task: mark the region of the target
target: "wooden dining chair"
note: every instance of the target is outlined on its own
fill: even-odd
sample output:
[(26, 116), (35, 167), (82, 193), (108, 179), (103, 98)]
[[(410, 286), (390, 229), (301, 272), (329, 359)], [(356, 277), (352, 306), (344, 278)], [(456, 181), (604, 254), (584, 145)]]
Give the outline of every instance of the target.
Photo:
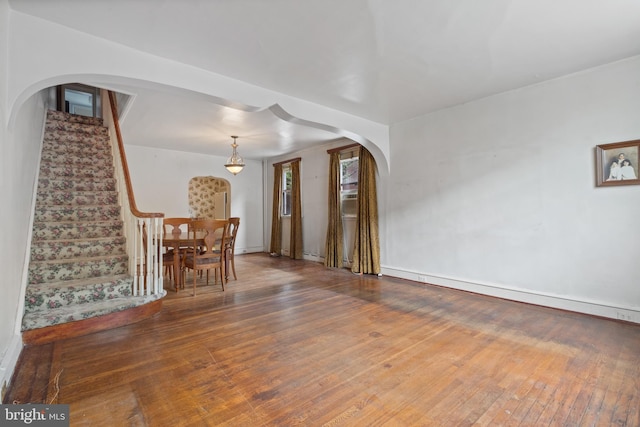
[[(228, 219), (229, 223), (229, 237), (226, 243), (228, 248), (226, 253), (227, 261), (227, 266), (230, 266), (235, 280), (237, 280), (237, 278), (234, 261), (235, 243), (240, 221), (240, 217), (232, 217)], [(228, 276), (228, 270), (227, 272), (227, 278)]]
[(207, 286), (209, 283), (209, 270), (214, 269), (214, 283), (217, 283), (217, 272), (219, 271), (223, 292), (225, 281), (224, 250), (226, 246), (229, 222), (226, 220), (204, 219), (192, 221), (190, 234), (192, 235), (193, 244), (184, 255), (182, 264), (185, 271), (185, 276), (182, 282), (184, 283), (186, 278), (186, 269), (193, 269), (193, 295), (196, 296), (196, 289), (197, 273), (206, 269), (206, 274)]
[(188, 231), (191, 223), (193, 219), (186, 217), (176, 217), (172, 218), (164, 218), (163, 224), (164, 226), (164, 230), (165, 234), (171, 233), (175, 233), (179, 234), (184, 231)]
[[(183, 231), (188, 231), (191, 222), (191, 218), (185, 217), (170, 217), (168, 218), (164, 218), (163, 223), (164, 231), (165, 235), (170, 234), (176, 234), (180, 235)], [(168, 274), (170, 280), (172, 280), (172, 276), (175, 283), (175, 278), (176, 274), (182, 274), (179, 272), (173, 272), (174, 259), (173, 261), (174, 253), (174, 249), (168, 249), (163, 255), (163, 265), (165, 269), (165, 274)], [(181, 258), (188, 248), (180, 248), (178, 255)], [(184, 287), (184, 282), (182, 282), (182, 287)], [(181, 266), (181, 259), (180, 261), (179, 260)]]

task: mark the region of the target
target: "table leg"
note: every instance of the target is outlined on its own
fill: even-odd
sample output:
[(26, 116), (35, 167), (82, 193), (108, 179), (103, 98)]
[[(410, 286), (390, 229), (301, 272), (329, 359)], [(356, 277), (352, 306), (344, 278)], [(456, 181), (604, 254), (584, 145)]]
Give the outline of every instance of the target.
[(182, 284), (182, 278), (180, 252), (180, 246), (181, 245), (177, 244), (173, 246), (174, 255), (173, 258), (173, 270), (175, 290), (177, 293)]

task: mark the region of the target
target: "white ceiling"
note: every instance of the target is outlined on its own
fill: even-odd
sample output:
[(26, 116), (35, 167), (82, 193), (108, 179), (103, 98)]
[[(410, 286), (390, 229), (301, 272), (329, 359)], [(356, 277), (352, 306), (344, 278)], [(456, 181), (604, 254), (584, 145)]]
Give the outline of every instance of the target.
[[(384, 124), (391, 124), (441, 109), (640, 54), (640, 0), (407, 0), (109, 0), (10, 0), (11, 8), (137, 49)], [(137, 125), (122, 128), (126, 138), (139, 144), (228, 156), (231, 136), (237, 134), (240, 154), (255, 159), (287, 153), (304, 146), (337, 138), (332, 132), (284, 122), (266, 112), (244, 113), (216, 105), (187, 93), (179, 94), (146, 88), (131, 88), (137, 95), (126, 121)], [(141, 135), (134, 129), (145, 129)]]

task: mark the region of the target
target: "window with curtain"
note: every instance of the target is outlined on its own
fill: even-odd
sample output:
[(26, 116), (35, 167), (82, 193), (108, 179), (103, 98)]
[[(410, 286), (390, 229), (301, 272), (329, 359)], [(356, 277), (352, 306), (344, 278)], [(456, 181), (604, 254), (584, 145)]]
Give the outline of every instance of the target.
[[(350, 264), (352, 272), (360, 274), (380, 274), (379, 246), (376, 177), (376, 167), (374, 158), (364, 147), (354, 144), (349, 146), (326, 150), (330, 156), (328, 193), (328, 218), (327, 237), (325, 247), (325, 266), (341, 268), (344, 264), (343, 252)], [(358, 146), (351, 154), (348, 150)], [(349, 259), (352, 253), (353, 259)]]
[(287, 233), (281, 223), (283, 218), (287, 217), (287, 222), (290, 226), (289, 255), (292, 259), (303, 259), (302, 216), (300, 186), (300, 167), (301, 159), (298, 158), (274, 164), (274, 183), (272, 217), (272, 226), (270, 252), (275, 255), (280, 255), (283, 249), (282, 240), (282, 235)]

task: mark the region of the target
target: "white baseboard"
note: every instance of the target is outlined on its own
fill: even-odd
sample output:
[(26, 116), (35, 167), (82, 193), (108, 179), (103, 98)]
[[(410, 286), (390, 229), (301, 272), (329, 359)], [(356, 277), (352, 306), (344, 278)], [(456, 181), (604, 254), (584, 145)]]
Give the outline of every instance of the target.
[(317, 262), (324, 262), (324, 257), (317, 254), (303, 253), (303, 259), (306, 260)]
[(629, 306), (615, 305), (575, 298), (526, 290), (487, 283), (472, 282), (467, 280), (448, 277), (444, 277), (413, 272), (387, 267), (382, 267), (383, 274), (393, 277), (455, 289), (526, 303), (614, 319), (635, 323), (640, 323), (640, 310)]
[[(544, 293), (487, 283), (473, 282), (463, 279), (431, 275), (382, 266), (382, 274), (388, 276), (465, 291), (531, 304), (570, 311), (640, 324), (640, 310), (636, 307), (616, 305), (565, 296)], [(303, 253), (303, 259), (318, 262), (324, 262), (324, 257), (317, 254)], [(247, 250), (246, 253), (255, 252), (263, 252), (263, 248), (252, 250)]]
[(2, 359), (0, 361), (0, 386), (3, 390), (10, 385), (11, 378), (15, 369), (17, 363), (23, 346), (22, 341), (22, 337), (19, 335), (13, 335), (5, 353), (2, 355)]
[(242, 248), (236, 247), (235, 250), (235, 254), (238, 255), (250, 253), (258, 253), (265, 252), (264, 247), (260, 246), (261, 247), (254, 247)]

